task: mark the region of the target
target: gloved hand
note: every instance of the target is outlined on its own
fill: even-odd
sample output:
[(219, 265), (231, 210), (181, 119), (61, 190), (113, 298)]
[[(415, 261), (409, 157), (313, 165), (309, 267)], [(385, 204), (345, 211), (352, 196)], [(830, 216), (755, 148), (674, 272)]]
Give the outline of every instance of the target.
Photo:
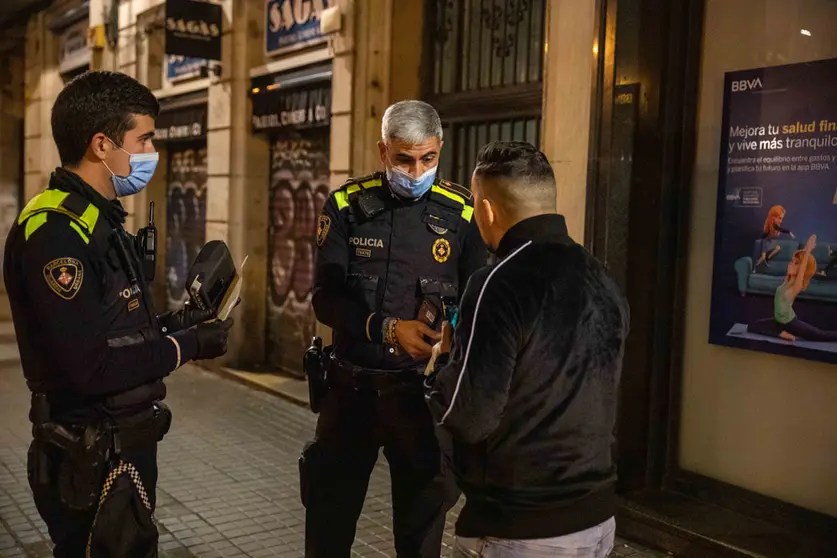
[(229, 332), (234, 322), (233, 318), (229, 318), (224, 321), (205, 322), (194, 326), (196, 332), (198, 343), (197, 353), (194, 360), (207, 360), (217, 358), (227, 353), (227, 343)]
[(160, 315), (158, 318), (163, 334), (169, 334), (174, 333), (194, 326), (212, 319), (215, 317), (215, 312), (209, 309), (202, 310), (194, 306), (188, 300), (180, 310), (175, 311)]

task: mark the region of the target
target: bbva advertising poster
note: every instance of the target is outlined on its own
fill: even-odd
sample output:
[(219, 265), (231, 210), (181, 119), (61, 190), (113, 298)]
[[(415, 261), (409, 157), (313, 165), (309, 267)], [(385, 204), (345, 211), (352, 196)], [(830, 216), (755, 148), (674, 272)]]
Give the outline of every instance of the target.
[(837, 363), (837, 59), (727, 73), (725, 83), (710, 325), (710, 343), (833, 363)]

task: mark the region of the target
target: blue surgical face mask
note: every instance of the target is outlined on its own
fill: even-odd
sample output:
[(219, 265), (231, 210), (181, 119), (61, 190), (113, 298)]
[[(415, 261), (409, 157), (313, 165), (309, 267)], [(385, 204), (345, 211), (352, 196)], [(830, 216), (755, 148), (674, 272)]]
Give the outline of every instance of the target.
[(136, 194), (143, 190), (149, 183), (156, 169), (159, 159), (159, 152), (150, 153), (130, 154), (121, 147), (111, 140), (108, 140), (116, 147), (129, 155), (130, 174), (127, 176), (117, 176), (103, 160), (105, 167), (112, 173), (112, 181), (117, 197), (123, 197)]
[(437, 172), (437, 167), (433, 167), (420, 176), (416, 178), (397, 167), (388, 167), (386, 173), (388, 181), (393, 192), (398, 195), (405, 198), (416, 199), (424, 195), (431, 188)]

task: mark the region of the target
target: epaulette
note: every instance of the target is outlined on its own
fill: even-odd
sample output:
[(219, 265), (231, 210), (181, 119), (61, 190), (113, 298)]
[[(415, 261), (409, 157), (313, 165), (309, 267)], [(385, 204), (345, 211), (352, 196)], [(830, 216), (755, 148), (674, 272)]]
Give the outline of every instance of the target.
[(383, 183), (382, 179), (383, 173), (374, 173), (369, 175), (357, 178), (350, 178), (337, 190), (333, 193), (337, 204), (338, 209), (343, 209), (349, 206), (350, 196), (355, 195), (362, 190), (377, 187), (381, 187)]
[[(356, 178), (354, 177), (348, 179), (339, 189), (346, 190), (351, 189), (355, 191), (372, 187), (382, 186), (382, 173), (373, 173), (368, 175)], [(357, 186), (357, 188), (352, 188), (352, 186)]]
[(437, 185), (449, 191), (462, 197), (466, 200), (470, 200), (472, 196), (470, 190), (466, 187), (452, 182), (444, 179), (439, 179)]
[(473, 208), (471, 200), (472, 196), (470, 191), (465, 187), (449, 181), (440, 179), (432, 185), (429, 199), (450, 208), (460, 212), (463, 219), (470, 222), (473, 214)]

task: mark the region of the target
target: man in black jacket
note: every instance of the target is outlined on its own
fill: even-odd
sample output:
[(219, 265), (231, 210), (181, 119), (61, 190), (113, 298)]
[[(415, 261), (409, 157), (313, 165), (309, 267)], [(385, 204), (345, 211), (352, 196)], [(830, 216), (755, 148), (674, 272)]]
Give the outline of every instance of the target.
[(463, 296), (455, 332), (449, 326), (434, 351), (439, 355), (427, 380), (427, 402), (437, 423), (454, 436), (453, 467), (466, 501), (456, 526), (458, 556), (508, 557), (541, 555), (604, 558), (613, 549), (616, 467), (611, 453), (622, 356), (630, 318), (627, 303), (602, 264), (568, 236), (564, 218), (556, 213), (556, 182), (547, 158), (532, 145), (516, 142), (493, 142), (480, 151), (472, 182), (476, 220), (483, 239), (500, 261), (473, 274)]

